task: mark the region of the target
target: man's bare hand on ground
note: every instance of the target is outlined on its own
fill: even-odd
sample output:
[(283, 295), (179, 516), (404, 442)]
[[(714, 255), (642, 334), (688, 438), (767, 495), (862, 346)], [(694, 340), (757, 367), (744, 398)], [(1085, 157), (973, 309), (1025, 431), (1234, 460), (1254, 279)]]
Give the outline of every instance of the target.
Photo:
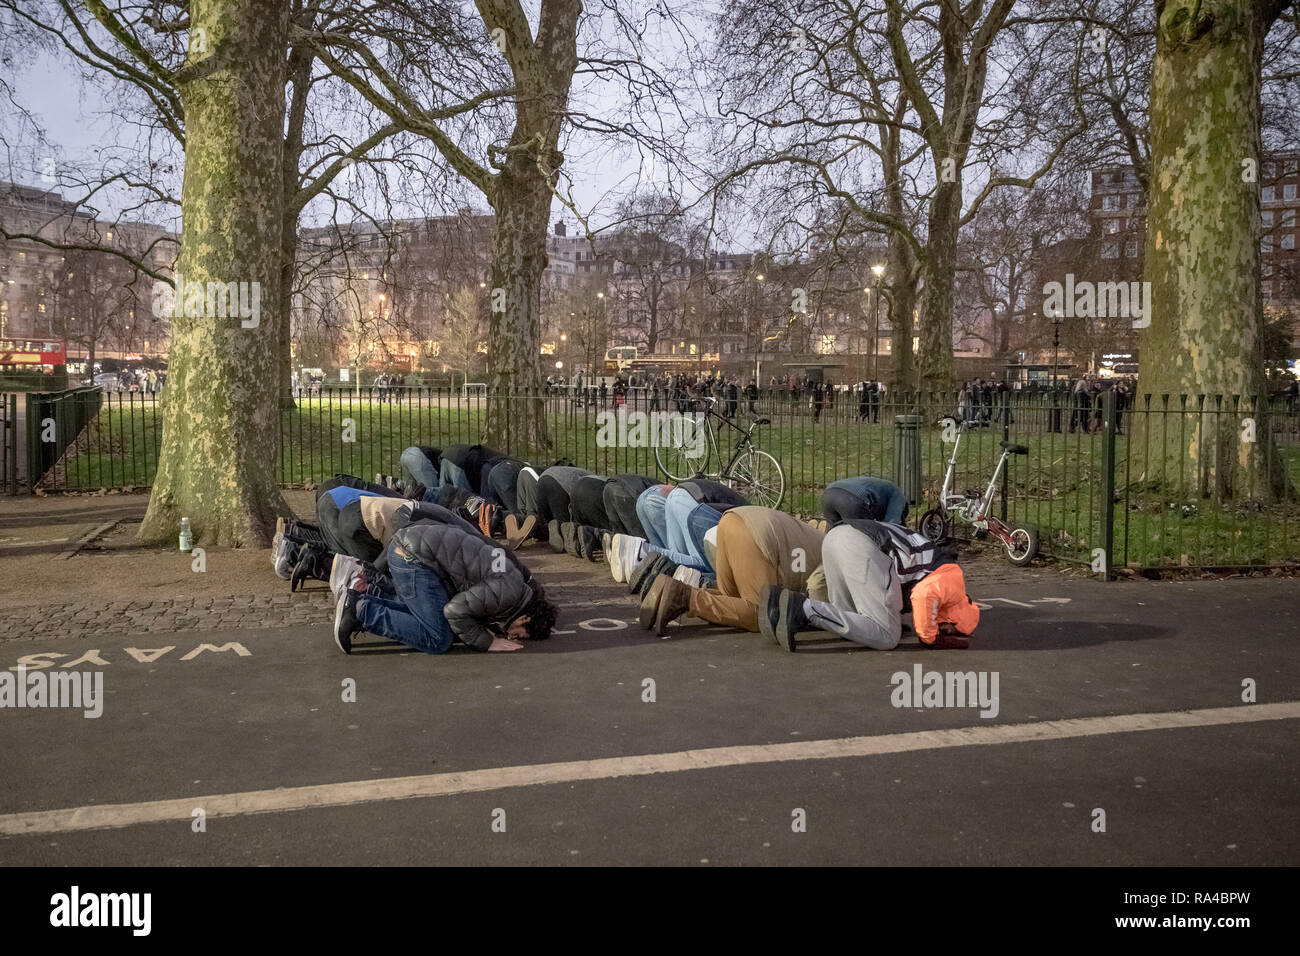
[(490, 647), (488, 648), (489, 652), (501, 652), (516, 651), (522, 649), (524, 645), (522, 643), (503, 637), (496, 637), (493, 641)]

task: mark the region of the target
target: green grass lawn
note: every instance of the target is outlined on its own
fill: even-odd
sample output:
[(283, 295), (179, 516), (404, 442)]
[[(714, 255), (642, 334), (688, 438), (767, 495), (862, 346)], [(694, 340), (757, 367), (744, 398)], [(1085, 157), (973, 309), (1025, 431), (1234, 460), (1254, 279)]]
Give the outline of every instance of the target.
[[(1300, 506), (1247, 500), (1221, 505), (1188, 493), (1191, 484), (1174, 464), (1154, 492), (1137, 484), (1129, 462), (1128, 436), (1116, 438), (1116, 487), (1120, 501), (1114, 505), (1114, 550), (1116, 566), (1279, 564), (1300, 559)], [(312, 484), (338, 472), (370, 478), (377, 472), (398, 473), (400, 452), (411, 444), (442, 446), (479, 439), (486, 405), (477, 398), (383, 403), (346, 393), (311, 399), (281, 413), (280, 475), (284, 485)], [(1007, 517), (1010, 522), (1031, 524), (1039, 530), (1044, 551), (1068, 560), (1090, 561), (1102, 534), (1103, 438), (1097, 435), (1044, 432), (1041, 416), (1021, 415), (1010, 428), (1010, 440), (1028, 446), (1030, 455), (1009, 458)], [(892, 410), (882, 410), (879, 425), (852, 420), (856, 407), (836, 407), (814, 421), (807, 409), (780, 404), (759, 408), (775, 420), (755, 431), (756, 445), (777, 457), (787, 477), (783, 509), (808, 516), (818, 512), (821, 490), (836, 478), (861, 474), (895, 474), (895, 433)], [(153, 479), (162, 413), (151, 403), (112, 400), (65, 458), (49, 488), (66, 490), (148, 486)], [(546, 466), (563, 457), (603, 475), (630, 472), (660, 476), (653, 448), (597, 447), (597, 409), (554, 398), (547, 403), (554, 449), (544, 457), (519, 448), (505, 449)], [(1002, 426), (967, 433), (962, 442), (952, 489), (984, 489), (1001, 452)], [(925, 501), (936, 499), (951, 450), (938, 427), (927, 425), (920, 430)], [(1280, 443), (1292, 482), (1300, 488), (1300, 444)], [(740, 434), (722, 425), (718, 436), (719, 452), (725, 461)], [(721, 467), (715, 456), (709, 468)]]

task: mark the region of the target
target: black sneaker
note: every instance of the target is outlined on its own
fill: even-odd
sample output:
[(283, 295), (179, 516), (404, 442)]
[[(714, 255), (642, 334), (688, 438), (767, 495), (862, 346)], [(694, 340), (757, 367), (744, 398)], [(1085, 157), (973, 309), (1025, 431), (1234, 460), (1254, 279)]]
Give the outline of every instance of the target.
[(595, 529), (589, 526), (579, 526), (577, 532), (579, 552), (581, 556), (592, 562), (598, 561), (603, 553), (602, 542)]
[(644, 558), (633, 568), (627, 576), (628, 592), (644, 596), (646, 583), (654, 580), (664, 562), (670, 560), (658, 552), (648, 552)]
[(660, 575), (674, 576), (679, 566), (665, 555), (659, 555), (660, 560), (655, 567), (653, 574), (647, 574), (638, 586), (637, 591), (642, 597), (646, 594), (656, 578)]
[(774, 643), (779, 643), (776, 632), (776, 628), (779, 620), (779, 600), (783, 589), (769, 585), (765, 585), (758, 594), (758, 621), (761, 634), (766, 638)]
[(356, 606), (360, 595), (355, 591), (345, 590), (337, 604), (334, 625), (334, 638), (337, 645), (345, 654), (350, 654), (352, 647), (352, 636), (363, 629), (356, 613)]
[(778, 600), (778, 618), (775, 629), (775, 636), (778, 643), (788, 651), (795, 652), (797, 648), (796, 635), (800, 630), (809, 630), (809, 622), (803, 608), (807, 596), (803, 593), (791, 590), (782, 590)]

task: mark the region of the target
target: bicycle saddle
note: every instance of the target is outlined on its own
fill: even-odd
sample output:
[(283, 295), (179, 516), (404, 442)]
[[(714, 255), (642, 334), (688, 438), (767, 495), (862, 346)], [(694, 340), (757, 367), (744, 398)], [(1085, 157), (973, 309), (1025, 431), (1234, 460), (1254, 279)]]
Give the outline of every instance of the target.
[(1008, 452), (1015, 455), (1026, 455), (1030, 452), (1026, 446), (1012, 443), (1007, 441), (1003, 441), (1000, 446)]
[(764, 417), (762, 418), (755, 418), (753, 424), (756, 425), (766, 425), (771, 423), (771, 419)]

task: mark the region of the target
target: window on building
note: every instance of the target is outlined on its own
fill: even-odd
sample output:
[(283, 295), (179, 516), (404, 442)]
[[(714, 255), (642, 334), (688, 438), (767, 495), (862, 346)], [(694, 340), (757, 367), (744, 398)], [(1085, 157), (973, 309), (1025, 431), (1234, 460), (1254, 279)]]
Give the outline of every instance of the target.
[(1300, 169), (1300, 160), (1294, 159), (1287, 159), (1284, 163), (1284, 175), (1289, 176), (1295, 176)]
[(1295, 228), (1297, 217), (1297, 212), (1294, 208), (1282, 211), (1281, 224), (1284, 229)]
[(1281, 248), (1285, 250), (1295, 250), (1295, 233), (1287, 233), (1281, 237)]
[(1111, 259), (1118, 258), (1119, 250), (1118, 242), (1107, 242), (1102, 245), (1101, 256), (1105, 259)]
[(1269, 254), (1273, 252), (1274, 242), (1272, 235), (1264, 235), (1261, 240), (1261, 252), (1265, 254)]
[(1264, 186), (1261, 190), (1261, 202), (1271, 202), (1275, 201), (1275, 186)]
[(1283, 188), (1283, 200), (1292, 201), (1297, 198), (1297, 188), (1296, 184), (1286, 184)]
[(1120, 220), (1106, 220), (1104, 224), (1104, 230), (1106, 234), (1114, 234), (1120, 231)]
[(1136, 241), (1130, 240), (1125, 243), (1125, 257), (1130, 258), (1135, 258), (1137, 255), (1137, 245)]
[(1275, 178), (1276, 174), (1276, 167), (1275, 163), (1269, 161), (1262, 164), (1262, 177), (1266, 180), (1271, 180)]
[(1263, 298), (1267, 299), (1271, 298), (1272, 290), (1272, 285), (1271, 281), (1264, 281), (1261, 285), (1261, 289)]
[(1121, 197), (1116, 195), (1103, 196), (1102, 206), (1103, 210), (1108, 211), (1120, 209), (1120, 203)]
[(1264, 229), (1271, 229), (1274, 225), (1274, 211), (1263, 211), (1261, 214), (1261, 224)]

